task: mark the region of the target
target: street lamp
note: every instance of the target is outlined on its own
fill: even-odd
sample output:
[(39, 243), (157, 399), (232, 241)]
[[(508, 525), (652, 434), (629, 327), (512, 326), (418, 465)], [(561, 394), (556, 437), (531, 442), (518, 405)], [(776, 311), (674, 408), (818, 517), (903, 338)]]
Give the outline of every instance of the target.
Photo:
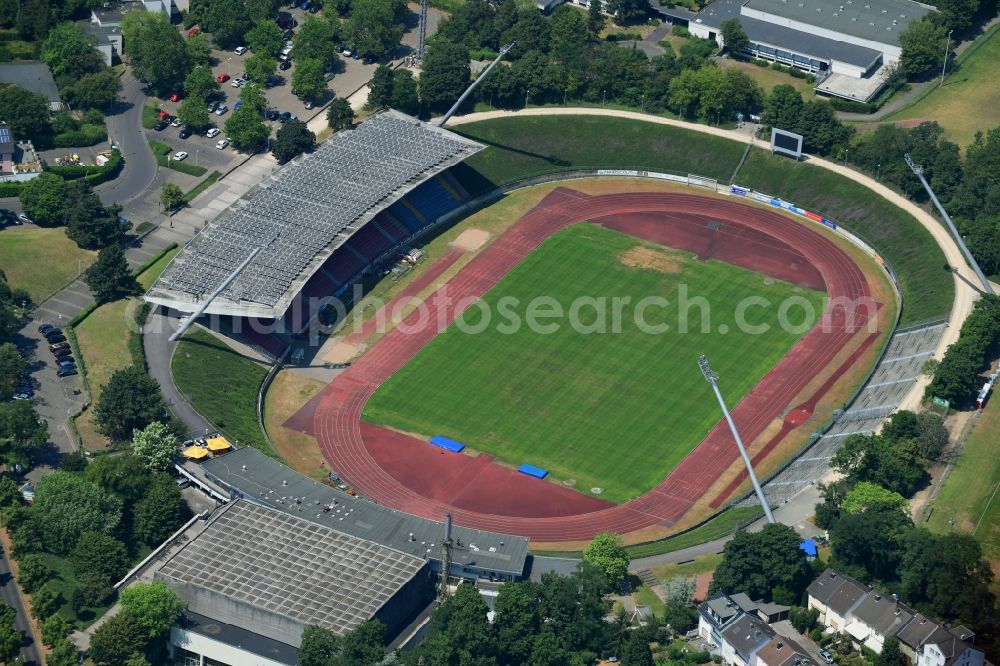
[(849, 149), (845, 149), (844, 165), (846, 166), (848, 159), (849, 153)]
[(644, 112), (644, 100), (645, 96), (646, 95), (642, 94), (641, 99), (641, 112)]
[(567, 100), (568, 90), (568, 86), (564, 91), (564, 100), (563, 102), (564, 108), (567, 104)]
[(231, 56), (227, 58), (227, 76), (228, 74), (231, 78)]
[(881, 165), (879, 164), (877, 164), (877, 179), (880, 183), (880, 169)]
[(525, 100), (525, 102), (524, 107), (527, 108), (530, 93), (530, 89), (526, 89)]
[(946, 42), (946, 47), (943, 60), (942, 69), (941, 80), (939, 86), (943, 86), (945, 75), (947, 63), (948, 55), (950, 48), (950, 38), (953, 31), (949, 30)]
[(606, 90), (602, 90), (602, 108), (604, 108), (606, 100)]

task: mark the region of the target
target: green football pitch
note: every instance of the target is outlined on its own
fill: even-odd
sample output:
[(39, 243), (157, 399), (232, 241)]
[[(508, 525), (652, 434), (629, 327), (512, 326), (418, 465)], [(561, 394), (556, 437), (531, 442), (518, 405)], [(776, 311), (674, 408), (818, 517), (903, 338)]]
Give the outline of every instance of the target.
[[(511, 465), (529, 463), (548, 469), (556, 481), (573, 480), (580, 491), (603, 488), (602, 497), (615, 502), (627, 501), (651, 489), (700, 442), (722, 415), (697, 365), (698, 355), (707, 353), (733, 406), (774, 366), (802, 334), (777, 326), (780, 302), (794, 297), (809, 303), (789, 308), (789, 319), (798, 324), (806, 307), (820, 314), (824, 295), (717, 261), (698, 262), (689, 254), (648, 243), (632, 236), (584, 223), (559, 231), (529, 255), (481, 299), (489, 309), (472, 307), (463, 316), (464, 327), (453, 323), (376, 391), (363, 410), (366, 420), (427, 437), (441, 433)], [(590, 304), (579, 307), (576, 327), (571, 317), (535, 320), (555, 331), (526, 325), (532, 307), (553, 312), (555, 302), (569, 316), (573, 304), (592, 303), (606, 298), (606, 317)], [(767, 331), (753, 334), (737, 327), (739, 303), (747, 297), (764, 297), (771, 306), (746, 308), (741, 321), (750, 326), (767, 325)], [(703, 310), (693, 304), (698, 298), (708, 304), (709, 328), (703, 331)], [(640, 303), (649, 297), (667, 298), (669, 305), (657, 302), (642, 311)], [(683, 298), (689, 303), (687, 332), (681, 332)], [(614, 298), (630, 301), (619, 308), (621, 325), (615, 325)], [(641, 310), (645, 328), (635, 323)], [(484, 311), (493, 313), (484, 327)]]

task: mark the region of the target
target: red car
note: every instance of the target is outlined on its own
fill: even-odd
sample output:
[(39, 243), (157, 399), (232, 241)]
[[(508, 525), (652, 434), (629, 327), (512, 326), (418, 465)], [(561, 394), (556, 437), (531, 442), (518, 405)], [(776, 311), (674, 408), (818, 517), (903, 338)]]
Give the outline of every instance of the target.
[(187, 33), (188, 38), (192, 37), (200, 32), (200, 27), (196, 25), (196, 26), (192, 27)]
[(230, 79), (231, 78), (229, 74), (225, 73), (221, 73), (216, 77), (216, 81), (219, 83), (224, 83)]
[(161, 110), (158, 114), (158, 119), (162, 121), (162, 120), (166, 120), (170, 118), (171, 117), (169, 113)]
[(183, 98), (183, 94), (180, 92), (174, 92), (170, 94), (169, 99), (172, 102), (178, 102)]

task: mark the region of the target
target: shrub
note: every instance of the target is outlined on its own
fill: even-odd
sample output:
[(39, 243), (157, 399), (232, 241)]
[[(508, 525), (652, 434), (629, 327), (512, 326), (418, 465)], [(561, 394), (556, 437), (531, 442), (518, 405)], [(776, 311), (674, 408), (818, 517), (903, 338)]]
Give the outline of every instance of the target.
[(689, 38), (691, 35), (688, 29), (684, 26), (674, 25), (671, 30), (671, 35)]
[(815, 84), (816, 82), (816, 77), (812, 74), (806, 74), (805, 76), (805, 80), (810, 84)]
[(771, 64), (771, 68), (776, 71), (782, 71), (782, 65), (778, 62), (774, 62)]
[(479, 48), (470, 50), (469, 54), (470, 60), (491, 61), (497, 57), (498, 53), (486, 47)]
[(806, 78), (806, 73), (798, 68), (792, 67), (788, 67), (786, 70), (788, 74), (795, 78), (804, 79)]
[(838, 98), (834, 97), (829, 101), (835, 110), (854, 113), (863, 113), (867, 114), (872, 113), (878, 109), (876, 105)]
[(623, 32), (621, 33), (611, 33), (606, 36), (606, 40), (611, 42), (628, 41), (642, 41), (642, 34), (631, 32)]
[(763, 68), (767, 68), (771, 64), (766, 60), (756, 58), (751, 60), (752, 63), (757, 66)]
[(22, 186), (22, 182), (0, 182), (0, 197), (16, 197), (20, 194)]

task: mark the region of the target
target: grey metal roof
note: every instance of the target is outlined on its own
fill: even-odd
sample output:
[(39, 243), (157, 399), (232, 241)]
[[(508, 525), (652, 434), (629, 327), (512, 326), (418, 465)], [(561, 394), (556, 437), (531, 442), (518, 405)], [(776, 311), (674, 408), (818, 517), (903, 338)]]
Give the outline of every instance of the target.
[[(201, 464), (201, 468), (209, 479), (240, 496), (361, 538), (400, 550), (425, 560), (440, 561), (444, 534), (444, 523), (411, 515), (341, 492), (307, 477), (250, 447), (245, 447)], [(499, 534), (454, 525), (452, 534), (456, 544), (451, 556), (454, 564), (520, 577), (524, 572), (528, 549), (528, 538)], [(333, 507), (327, 512), (322, 511), (325, 506)]]
[(859, 38), (899, 46), (899, 35), (911, 21), (918, 20), (934, 9), (930, 6), (908, 0), (748, 0), (747, 7), (794, 21), (815, 25)]
[(835, 60), (868, 69), (882, 56), (880, 51), (814, 35), (787, 27), (741, 15), (740, 9), (746, 0), (715, 0), (698, 13), (695, 22), (718, 29), (723, 21), (732, 18), (738, 19), (744, 31), (751, 41), (789, 50), (821, 60)]
[(269, 638), (235, 625), (224, 623), (200, 614), (184, 610), (177, 624), (180, 628), (275, 661), (292, 666), (298, 665), (298, 651), (294, 646)]
[(193, 311), (199, 298), (215, 289), (256, 246), (264, 248), (212, 304), (207, 313), (274, 318), (282, 316), (301, 287), (320, 268), (333, 251), (384, 208), (399, 199), (422, 182), (485, 148), (482, 144), (395, 111), (385, 111), (370, 118), (353, 130), (338, 132), (311, 153), (286, 165), (258, 186), (253, 188), (201, 231), (167, 267), (146, 297), (150, 302)]
[(40, 61), (0, 63), (0, 83), (16, 85), (24, 89), (42, 96), (51, 103), (60, 102), (58, 90), (51, 72), (46, 64)]
[(422, 559), (315, 523), (287, 513), (238, 500), (224, 508), (205, 529), (165, 562), (157, 575), (202, 588), (270, 613), (287, 617), (306, 625), (321, 625), (341, 636), (370, 618), (426, 566)]

